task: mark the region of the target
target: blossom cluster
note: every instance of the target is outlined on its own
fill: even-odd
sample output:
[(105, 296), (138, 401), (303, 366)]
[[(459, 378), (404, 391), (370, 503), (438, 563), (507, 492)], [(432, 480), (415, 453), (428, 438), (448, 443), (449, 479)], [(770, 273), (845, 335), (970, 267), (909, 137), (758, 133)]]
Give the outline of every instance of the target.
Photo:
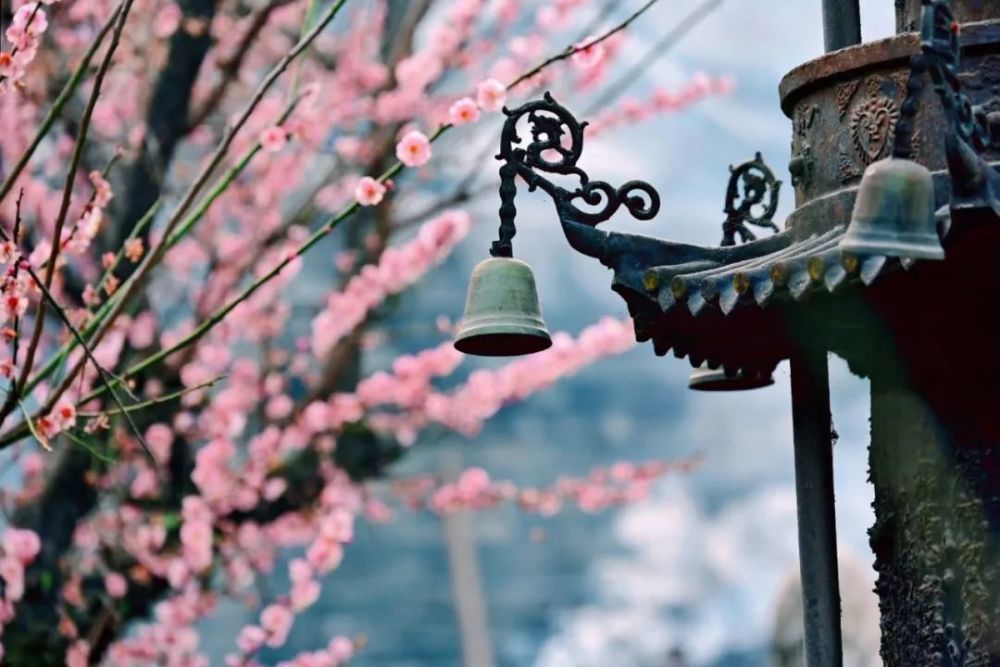
[(58, 0), (42, 0), (42, 2), (32, 2), (21, 5), (14, 13), (13, 21), (4, 34), (12, 47), (10, 52), (0, 51), (0, 94), (4, 93), (4, 78), (18, 82), (24, 76), (26, 67), (36, 58), (42, 37), (48, 28), (48, 19), (42, 4), (49, 5)]
[(563, 331), (552, 335), (552, 347), (547, 350), (515, 361), (493, 370), (482, 369), (472, 372), (462, 386), (450, 392), (430, 392), (419, 407), (406, 412), (401, 420), (389, 420), (389, 424), (404, 432), (434, 423), (439, 424), (470, 437), (477, 435), (487, 421), (509, 403), (522, 400), (589, 365), (601, 358), (626, 352), (636, 344), (631, 322), (605, 318), (586, 328), (575, 338)]
[(605, 468), (594, 469), (585, 477), (561, 477), (548, 487), (539, 488), (531, 487), (520, 488), (510, 480), (494, 480), (483, 468), (470, 468), (463, 471), (454, 482), (442, 483), (429, 476), (394, 481), (389, 485), (390, 492), (409, 510), (425, 509), (438, 514), (491, 509), (504, 504), (512, 504), (527, 512), (553, 517), (567, 506), (574, 506), (587, 513), (599, 512), (615, 506), (637, 502), (647, 498), (652, 484), (670, 472), (687, 472), (697, 465), (696, 458), (673, 463), (654, 461), (642, 463), (619, 462)]
[[(634, 343), (629, 324), (606, 319), (575, 337), (557, 333), (552, 350), (490, 370), (477, 370), (455, 388), (462, 357), (449, 342), (405, 356), (350, 386), (345, 371), (367, 351), (380, 304), (412, 287), (452, 252), (469, 232), (470, 218), (443, 194), (444, 156), (461, 155), (477, 129), (512, 98), (544, 84), (564, 96), (600, 84), (627, 42), (624, 31), (575, 53), (569, 62), (525, 76), (588, 17), (582, 0), (524, 3), (517, 0), (454, 0), (409, 28), (395, 20), (393, 3), (375, 0), (346, 12), (296, 52), (305, 25), (339, 3), (275, 2), (220, 4), (209, 18), (176, 1), (15, 1), (0, 53), (0, 225), (9, 230), (23, 221), (18, 238), (0, 246), (0, 372), (8, 395), (0, 403), (0, 449), (32, 436), (45, 448), (64, 449), (58, 458), (33, 444), (2, 450), (21, 467), (17, 486), (0, 494), (9, 515), (30, 523), (36, 512), (13, 512), (27, 505), (60, 502), (77, 513), (65, 526), (8, 527), (0, 543), (0, 626), (9, 654), (45, 640), (73, 667), (102, 662), (124, 667), (208, 665), (197, 629), (226, 600), (246, 605), (253, 620), (235, 636), (228, 664), (256, 665), (262, 649), (284, 646), (300, 615), (315, 604), (351, 542), (356, 520), (385, 521), (392, 510), (335, 463), (349, 429), (361, 427), (409, 446), (430, 426), (474, 436), (498, 410)], [(475, 470), (402, 499), (438, 513), (510, 503), (545, 515), (564, 505), (595, 511), (640, 498), (661, 468), (621, 466), (540, 489), (519, 488)], [(301, 274), (305, 255), (342, 221), (350, 229), (328, 283)], [(282, 664), (292, 667), (340, 667), (360, 649), (362, 641), (339, 636)], [(55, 486), (64, 462), (86, 454), (79, 485)], [(14, 612), (40, 598), (47, 604), (29, 617), (50, 620), (25, 629)], [(103, 384), (110, 377), (124, 380), (116, 393), (130, 406), (125, 420)], [(602, 129), (647, 117), (636, 110), (600, 120)], [(718, 89), (713, 83), (679, 95), (678, 108)], [(39, 573), (39, 534), (56, 534), (45, 547), (47, 572)], [(48, 299), (29, 276), (28, 268), (51, 282)], [(288, 580), (285, 589), (254, 586), (261, 578)], [(377, 206), (377, 215), (354, 216), (361, 206)], [(89, 126), (79, 113), (94, 96)], [(34, 594), (45, 585), (57, 596)]]
[[(3, 631), (3, 627), (14, 618), (14, 605), (23, 597), (25, 590), (25, 582), (24, 578), (25, 568), (35, 560), (41, 548), (41, 542), (38, 535), (30, 530), (7, 527), (0, 542), (0, 579), (4, 585), (0, 597), (0, 635)], [(3, 647), (0, 643), (0, 660), (3, 660)]]
[(364, 266), (342, 291), (332, 293), (328, 298), (325, 307), (312, 321), (311, 347), (315, 355), (321, 356), (328, 352), (346, 335), (362, 323), (369, 313), (389, 296), (395, 294), (412, 285), (450, 253), (453, 247), (467, 235), (470, 225), (470, 217), (464, 212), (453, 209), (423, 224), (414, 239), (400, 246), (387, 249), (381, 256), (377, 264)]
[(642, 122), (659, 113), (679, 112), (708, 97), (715, 95), (729, 95), (734, 87), (734, 81), (729, 77), (714, 78), (702, 73), (695, 75), (689, 83), (676, 90), (672, 90), (664, 87), (657, 87), (647, 99), (629, 98), (620, 103), (617, 107), (601, 112), (586, 128), (587, 135), (592, 137), (624, 125)]

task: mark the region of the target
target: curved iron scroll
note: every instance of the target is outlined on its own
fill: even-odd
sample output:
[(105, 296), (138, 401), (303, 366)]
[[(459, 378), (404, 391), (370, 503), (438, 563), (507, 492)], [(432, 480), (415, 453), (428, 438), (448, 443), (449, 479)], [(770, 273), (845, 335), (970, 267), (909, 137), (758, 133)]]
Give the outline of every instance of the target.
[[(757, 152), (754, 159), (743, 163), (735, 167), (730, 166), (731, 176), (727, 187), (726, 200), (724, 211), (727, 217), (723, 224), (723, 233), (722, 246), (735, 246), (737, 234), (743, 242), (756, 240), (756, 235), (746, 226), (749, 224), (777, 232), (778, 230), (773, 218), (778, 206), (781, 181), (776, 179), (773, 173), (763, 160), (761, 153)], [(754, 214), (755, 207), (762, 207), (760, 214)]]
[(990, 146), (990, 132), (985, 111), (972, 105), (971, 101), (962, 91), (959, 77), (960, 57), (959, 26), (955, 19), (948, 0), (923, 0), (921, 43), (923, 56), (917, 67), (925, 67), (929, 70), (934, 86), (943, 106), (950, 125), (949, 129), (978, 153), (983, 151)]
[[(916, 81), (924, 69), (929, 72), (936, 93), (942, 105), (948, 126), (945, 136), (945, 152), (952, 183), (952, 208), (963, 204), (976, 206), (986, 204), (1000, 216), (1000, 176), (982, 159), (982, 153), (989, 148), (996, 148), (987, 114), (982, 107), (974, 106), (968, 96), (963, 93), (959, 75), (961, 48), (959, 40), (960, 27), (954, 17), (949, 0), (922, 0), (921, 54), (912, 58), (910, 81), (904, 106), (910, 105), (911, 116), (915, 113), (914, 104), (920, 87)], [(904, 132), (909, 135), (909, 120), (904, 126)], [(909, 152), (896, 150), (897, 156)]]
[[(659, 195), (651, 185), (642, 181), (630, 181), (617, 188), (603, 181), (592, 181), (577, 163), (582, 154), (586, 122), (581, 123), (564, 107), (559, 105), (547, 91), (541, 100), (533, 101), (513, 110), (503, 109), (507, 117), (501, 136), (500, 151), (496, 158), (504, 163), (500, 169), (501, 182), (499, 191), (501, 196), (499, 239), (492, 244), (491, 255), (495, 257), (512, 257), (512, 237), (516, 234), (515, 222), (516, 210), (514, 202), (517, 190), (515, 179), (519, 176), (527, 183), (530, 192), (540, 188), (553, 197), (560, 218), (590, 226), (594, 226), (609, 219), (621, 206), (625, 206), (633, 217), (647, 221), (657, 214), (660, 204)], [(579, 178), (580, 186), (573, 190), (568, 190), (543, 177), (539, 172)], [(531, 142), (524, 145), (517, 129), (518, 122), (526, 117), (530, 126)], [(597, 210), (584, 210), (577, 205), (576, 200)]]

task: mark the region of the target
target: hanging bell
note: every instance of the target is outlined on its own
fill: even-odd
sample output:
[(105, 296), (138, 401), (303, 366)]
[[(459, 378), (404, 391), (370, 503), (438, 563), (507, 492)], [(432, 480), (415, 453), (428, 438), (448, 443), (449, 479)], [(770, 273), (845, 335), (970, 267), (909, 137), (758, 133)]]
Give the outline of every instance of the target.
[(865, 171), (858, 191), (849, 228), (838, 245), (841, 250), (858, 254), (920, 259), (944, 259), (945, 253), (940, 241), (936, 224), (933, 177), (927, 168), (911, 160), (890, 157), (872, 163)]
[(751, 373), (741, 370), (729, 374), (721, 367), (712, 370), (706, 362), (693, 370), (689, 378), (689, 389), (700, 391), (740, 391), (761, 388), (772, 385), (774, 381), (770, 373), (759, 374)]
[(514, 356), (534, 353), (549, 348), (552, 342), (541, 314), (534, 277), (528, 264), (509, 257), (495, 257), (479, 262), (471, 276), (464, 318), (458, 328), (454, 345), (462, 353), (481, 356)]

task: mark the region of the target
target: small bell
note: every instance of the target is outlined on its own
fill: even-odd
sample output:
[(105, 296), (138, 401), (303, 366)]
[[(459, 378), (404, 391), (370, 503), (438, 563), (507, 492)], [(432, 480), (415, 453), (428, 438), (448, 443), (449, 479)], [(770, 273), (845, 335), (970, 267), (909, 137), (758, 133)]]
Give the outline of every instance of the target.
[(707, 362), (692, 371), (689, 380), (689, 388), (698, 391), (740, 391), (761, 388), (772, 385), (774, 381), (771, 374), (753, 374), (740, 370), (728, 375), (722, 367), (711, 369)]
[(481, 356), (513, 356), (529, 354), (547, 349), (553, 344), (541, 314), (534, 277), (528, 264), (510, 257), (493, 257), (480, 262), (474, 270), (470, 282), (465, 313), (456, 333), (455, 348), (464, 353)]
[(838, 245), (841, 250), (858, 254), (919, 259), (944, 259), (945, 253), (940, 241), (936, 224), (933, 177), (927, 168), (911, 160), (896, 158), (888, 158), (871, 163), (865, 171), (857, 195), (849, 228)]

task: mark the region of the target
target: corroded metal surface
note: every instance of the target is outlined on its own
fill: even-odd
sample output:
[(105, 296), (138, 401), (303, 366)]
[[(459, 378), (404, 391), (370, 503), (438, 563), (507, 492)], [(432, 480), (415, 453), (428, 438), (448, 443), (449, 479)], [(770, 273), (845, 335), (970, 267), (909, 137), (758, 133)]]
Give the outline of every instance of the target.
[[(795, 188), (797, 210), (788, 218), (787, 227), (806, 226), (810, 231), (821, 230), (843, 221), (853, 206), (853, 194), (867, 165), (890, 155), (905, 96), (911, 56), (920, 52), (919, 35), (907, 34), (842, 50), (810, 61), (791, 71), (779, 85), (783, 110), (793, 121), (792, 160), (789, 166)], [(965, 27), (962, 32), (963, 60), (959, 79), (972, 104), (986, 111), (993, 133), (1000, 124), (1000, 20)], [(944, 143), (945, 113), (940, 104), (924, 103), (920, 104), (912, 128), (912, 158), (936, 172), (947, 168)], [(983, 155), (988, 160), (1000, 160), (1000, 153), (989, 147)], [(947, 203), (947, 188), (939, 191), (939, 205)]]
[[(961, 23), (967, 23), (983, 21), (1000, 16), (1000, 0), (952, 0), (951, 5), (957, 21)], [(896, 24), (898, 33), (918, 31), (920, 27), (921, 7), (921, 0), (896, 0)]]

